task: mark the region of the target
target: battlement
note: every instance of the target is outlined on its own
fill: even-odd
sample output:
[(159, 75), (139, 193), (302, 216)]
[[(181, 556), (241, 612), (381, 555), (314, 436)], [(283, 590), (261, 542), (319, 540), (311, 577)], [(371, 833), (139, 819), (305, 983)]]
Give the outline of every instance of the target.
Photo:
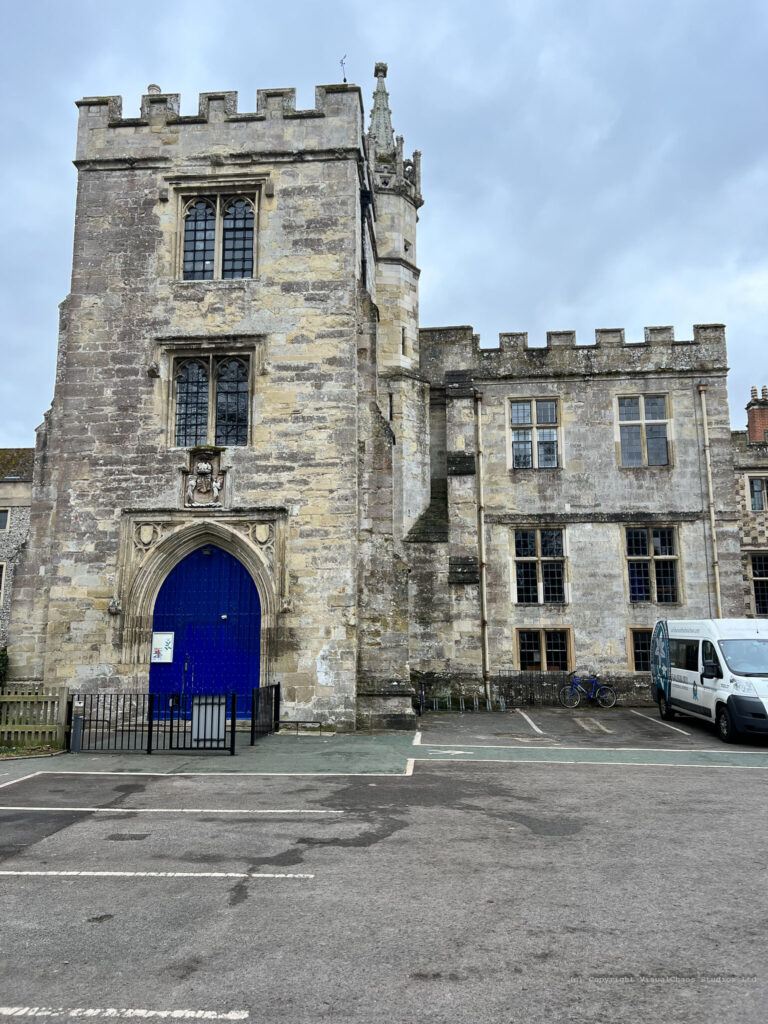
[(151, 85), (142, 97), (139, 117), (123, 117), (123, 103), (121, 95), (86, 97), (76, 102), (79, 112), (77, 161), (113, 157), (118, 149), (132, 156), (134, 151), (151, 149), (159, 153), (169, 148), (161, 137), (164, 130), (173, 135), (198, 139), (208, 148), (220, 141), (255, 142), (255, 148), (280, 146), (279, 133), (288, 134), (288, 124), (315, 122), (317, 130), (304, 132), (301, 138), (307, 149), (361, 146), (364, 131), (362, 94), (358, 86), (350, 84), (316, 86), (314, 109), (296, 110), (296, 90), (292, 88), (259, 89), (257, 95), (255, 111), (239, 112), (237, 91), (206, 92), (199, 94), (198, 113), (194, 115), (180, 115), (180, 93), (163, 93), (159, 86)]
[(645, 326), (643, 341), (628, 342), (623, 328), (596, 329), (594, 344), (577, 345), (576, 331), (549, 331), (546, 336), (546, 346), (529, 346), (527, 332), (501, 333), (497, 347), (480, 347), (480, 337), (468, 326), (420, 330), (421, 370), (433, 383), (442, 383), (446, 372), (470, 368), (475, 379), (535, 377), (581, 374), (598, 374), (726, 371), (727, 357), (724, 324), (693, 325), (693, 340), (676, 341), (671, 326)]

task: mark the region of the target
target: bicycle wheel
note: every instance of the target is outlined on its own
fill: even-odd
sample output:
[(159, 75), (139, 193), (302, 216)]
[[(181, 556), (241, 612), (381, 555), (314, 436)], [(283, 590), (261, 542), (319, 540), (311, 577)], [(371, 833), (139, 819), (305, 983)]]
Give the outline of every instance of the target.
[(597, 701), (601, 708), (610, 708), (614, 706), (616, 702), (616, 693), (611, 687), (605, 686), (601, 686), (597, 692)]
[(564, 707), (572, 709), (578, 706), (580, 702), (580, 693), (578, 689), (565, 685), (560, 690), (558, 696), (559, 701)]

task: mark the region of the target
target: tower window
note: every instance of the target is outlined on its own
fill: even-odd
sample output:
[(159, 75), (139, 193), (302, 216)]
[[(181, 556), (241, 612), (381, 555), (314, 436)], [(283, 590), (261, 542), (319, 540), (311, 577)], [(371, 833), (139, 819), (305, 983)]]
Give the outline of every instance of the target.
[(202, 280), (252, 278), (254, 270), (256, 196), (208, 195), (189, 198), (184, 203), (183, 260), (182, 275), (184, 280)]
[(248, 443), (248, 422), (250, 361), (247, 357), (204, 355), (175, 359), (174, 366), (175, 401), (174, 442), (178, 447), (193, 447), (209, 444), (225, 446), (242, 446)]

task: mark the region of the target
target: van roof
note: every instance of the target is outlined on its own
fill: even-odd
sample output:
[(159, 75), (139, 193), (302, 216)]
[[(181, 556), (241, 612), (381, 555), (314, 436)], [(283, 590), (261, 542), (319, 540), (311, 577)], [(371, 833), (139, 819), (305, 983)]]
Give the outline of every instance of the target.
[(668, 620), (667, 625), (670, 637), (682, 638), (688, 636), (692, 638), (712, 636), (718, 639), (761, 637), (768, 639), (768, 620), (762, 619), (732, 618), (723, 618), (719, 619), (681, 620)]

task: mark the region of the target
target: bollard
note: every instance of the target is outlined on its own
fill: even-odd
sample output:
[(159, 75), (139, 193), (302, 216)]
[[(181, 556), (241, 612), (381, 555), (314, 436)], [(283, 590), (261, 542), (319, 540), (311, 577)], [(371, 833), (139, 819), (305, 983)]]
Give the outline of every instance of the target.
[(84, 697), (76, 695), (73, 698), (70, 743), (70, 753), (80, 753), (82, 746), (83, 723), (84, 717)]

